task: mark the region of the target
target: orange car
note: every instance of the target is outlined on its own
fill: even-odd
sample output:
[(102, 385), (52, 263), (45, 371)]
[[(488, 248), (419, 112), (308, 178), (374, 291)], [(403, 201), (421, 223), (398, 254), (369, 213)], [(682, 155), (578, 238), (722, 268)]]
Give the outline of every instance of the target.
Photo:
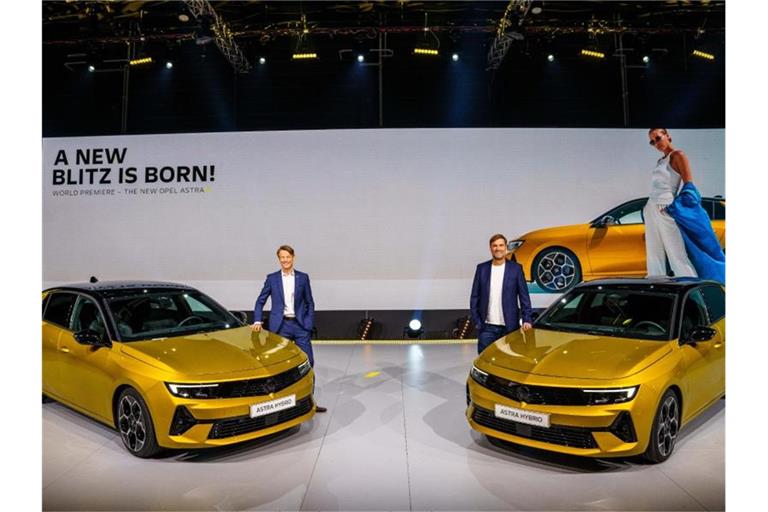
[[(646, 273), (645, 231), (642, 211), (648, 198), (640, 198), (625, 203), (610, 210), (588, 223), (549, 228), (529, 232), (508, 244), (510, 254), (523, 268), (527, 282), (534, 281), (546, 292), (563, 293), (569, 290), (579, 282), (608, 277), (644, 277)], [(702, 206), (712, 219), (712, 225), (721, 245), (725, 251), (725, 198), (717, 197), (702, 198)]]

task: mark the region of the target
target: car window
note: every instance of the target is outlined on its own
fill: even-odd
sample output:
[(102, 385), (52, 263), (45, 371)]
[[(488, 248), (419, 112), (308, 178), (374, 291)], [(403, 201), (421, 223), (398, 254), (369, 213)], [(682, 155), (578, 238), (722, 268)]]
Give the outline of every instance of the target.
[(726, 208), (724, 200), (715, 200), (713, 204), (714, 207), (713, 220), (725, 220), (726, 216), (725, 210)]
[(131, 341), (181, 335), (192, 332), (200, 332), (237, 327), (239, 323), (229, 313), (203, 294), (196, 291), (172, 290), (158, 292), (120, 295), (109, 300), (108, 305), (114, 318), (122, 341)]
[(722, 288), (718, 286), (712, 285), (701, 288), (707, 312), (711, 323), (716, 322), (725, 316), (725, 294)]
[(106, 333), (106, 328), (101, 314), (97, 306), (93, 300), (84, 296), (79, 296), (72, 313), (70, 324), (70, 329), (75, 333), (86, 330), (92, 331), (102, 336)]
[(695, 327), (709, 324), (704, 300), (701, 294), (700, 290), (695, 290), (687, 296), (683, 308), (680, 336), (682, 338), (686, 338), (692, 329)]
[(643, 199), (630, 202), (615, 209), (605, 214), (612, 217), (617, 224), (627, 225), (628, 224), (642, 224), (644, 220), (642, 215), (642, 211), (648, 199)]
[(67, 328), (69, 323), (69, 317), (72, 307), (75, 302), (77, 295), (70, 293), (53, 293), (50, 297), (42, 320)]
[(619, 288), (615, 289), (590, 289), (574, 291), (560, 300), (543, 314), (536, 323), (537, 327), (576, 332), (586, 332), (593, 334), (646, 339), (670, 339), (670, 328), (675, 298), (670, 294), (630, 290)]

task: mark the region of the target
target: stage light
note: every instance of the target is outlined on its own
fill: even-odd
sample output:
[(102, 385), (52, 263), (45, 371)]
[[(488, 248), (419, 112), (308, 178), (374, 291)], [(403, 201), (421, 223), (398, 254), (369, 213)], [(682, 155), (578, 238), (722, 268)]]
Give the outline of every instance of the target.
[(129, 65), (132, 66), (148, 64), (152, 63), (153, 61), (152, 57), (143, 57), (145, 58), (133, 59), (129, 61)]
[(293, 60), (302, 60), (317, 59), (317, 54), (315, 53), (295, 53), (291, 56)]
[(266, 58), (264, 57), (260, 57), (259, 60), (259, 64), (264, 65), (266, 62)]
[(547, 56), (547, 60), (550, 62), (554, 62), (555, 58), (556, 57), (552, 54), (550, 54)]
[(459, 339), (465, 339), (470, 332), (472, 327), (472, 321), (470, 316), (460, 317), (456, 322), (456, 326), (453, 331), (454, 338)]
[(91, 65), (88, 65), (88, 71), (90, 72), (94, 72), (96, 68), (95, 67), (93, 64), (89, 64)]
[(649, 63), (650, 59), (646, 54), (642, 59), (645, 64)]
[(581, 55), (589, 57), (594, 58), (602, 59), (605, 58), (605, 53), (597, 51), (582, 49), (581, 51)]
[(452, 56), (452, 60), (455, 62), (459, 61), (459, 55), (456, 53), (455, 52)]
[(357, 62), (362, 63), (365, 61), (365, 57), (361, 54), (360, 53), (357, 57)]
[(423, 323), (417, 318), (413, 318), (409, 322), (404, 331), (405, 336), (409, 338), (418, 338), (424, 334)]
[(439, 55), (439, 51), (435, 49), (426, 48), (420, 47), (416, 47), (418, 48), (414, 48), (413, 53), (417, 55), (422, 55), (437, 56)]
[(693, 50), (692, 55), (701, 58), (708, 60), (715, 60), (715, 56), (712, 54), (698, 50)]
[(360, 322), (358, 329), (358, 334), (361, 341), (366, 340), (372, 339), (373, 332), (373, 328), (375, 320), (372, 318), (363, 318)]
[(169, 61), (167, 61), (165, 65), (166, 68), (168, 69), (172, 69), (173, 67), (173, 62)]

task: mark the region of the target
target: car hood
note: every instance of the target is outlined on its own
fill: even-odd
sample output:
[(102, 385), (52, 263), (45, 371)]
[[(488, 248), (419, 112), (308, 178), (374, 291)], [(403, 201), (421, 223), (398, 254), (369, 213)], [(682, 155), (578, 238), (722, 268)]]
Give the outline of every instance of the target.
[(590, 224), (587, 223), (583, 224), (577, 224), (545, 228), (529, 232), (517, 238), (524, 240), (544, 240), (553, 238), (560, 239), (569, 236), (573, 236), (581, 231), (585, 232), (590, 228)]
[(613, 380), (628, 377), (641, 371), (671, 352), (668, 342), (662, 341), (612, 337), (569, 332), (554, 331), (534, 328), (526, 332), (516, 331), (498, 340), (481, 354), (480, 358), (489, 364), (520, 372), (544, 376), (583, 379)]
[(258, 370), (292, 358), (302, 358), (300, 349), (293, 343), (273, 333), (262, 331), (258, 333), (252, 332), (249, 326), (238, 328), (151, 340), (126, 343), (121, 346), (122, 353), (140, 360), (152, 366), (168, 371), (191, 376), (198, 375), (202, 376), (251, 370)]

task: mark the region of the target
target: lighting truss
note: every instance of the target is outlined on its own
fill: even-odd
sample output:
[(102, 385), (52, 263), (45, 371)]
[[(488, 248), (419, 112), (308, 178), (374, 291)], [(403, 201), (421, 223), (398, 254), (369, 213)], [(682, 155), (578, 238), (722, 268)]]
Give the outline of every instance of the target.
[(532, 0), (510, 0), (505, 10), (504, 14), (500, 20), (496, 31), (496, 35), (490, 47), (487, 59), (487, 65), (486, 70), (497, 70), (507, 53), (510, 47), (514, 41), (523, 39), (523, 35), (517, 32), (507, 30), (510, 26), (514, 25), (513, 18), (515, 18), (519, 27), (530, 8)]
[(214, 41), (217, 47), (237, 72), (244, 73), (248, 72), (251, 66), (244, 54), (235, 41), (233, 33), (227, 25), (220, 18), (208, 0), (183, 0), (195, 18), (199, 20), (203, 16), (209, 16), (213, 20), (211, 27), (214, 33)]

